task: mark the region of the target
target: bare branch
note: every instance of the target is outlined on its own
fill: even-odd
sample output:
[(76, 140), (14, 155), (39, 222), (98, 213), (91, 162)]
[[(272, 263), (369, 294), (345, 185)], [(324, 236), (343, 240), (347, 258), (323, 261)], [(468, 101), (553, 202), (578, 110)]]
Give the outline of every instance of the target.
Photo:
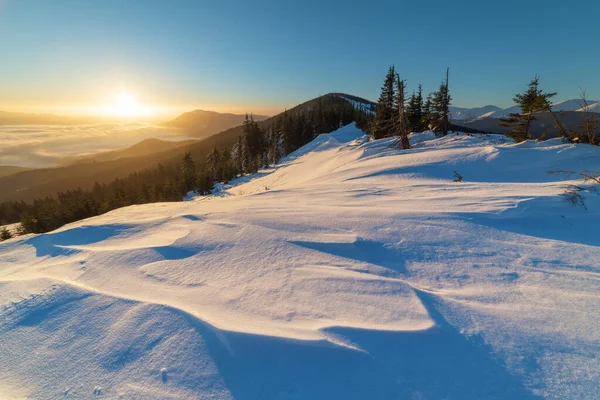
[(573, 205), (581, 205), (585, 210), (589, 210), (588, 209), (585, 203), (583, 195), (580, 193), (588, 191), (588, 189), (582, 187), (577, 185), (569, 185), (565, 187), (565, 191), (561, 194), (571, 201)]

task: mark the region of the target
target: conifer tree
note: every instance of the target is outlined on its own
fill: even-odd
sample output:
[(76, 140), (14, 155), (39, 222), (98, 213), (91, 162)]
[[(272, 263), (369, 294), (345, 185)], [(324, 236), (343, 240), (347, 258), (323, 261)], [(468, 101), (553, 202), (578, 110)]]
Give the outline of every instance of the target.
[(204, 195), (209, 194), (213, 187), (213, 182), (208, 172), (204, 170), (203, 170), (198, 173), (198, 174), (196, 178), (196, 186), (199, 193), (199, 194)]
[(451, 97), (449, 93), (449, 69), (447, 69), (446, 80), (440, 84), (440, 87), (438, 91), (433, 94), (432, 105), (433, 110), (436, 115), (436, 123), (434, 129), (435, 132), (441, 135), (447, 135), (449, 127), (449, 107), (451, 103)]
[(285, 110), (282, 118), (280, 136), (282, 138), (284, 150), (285, 153), (288, 154), (295, 150), (293, 139), (293, 131), (292, 127), (293, 123), (291, 118)]
[(182, 173), (183, 189), (187, 192), (195, 188), (196, 178), (196, 169), (195, 164), (189, 152), (187, 152), (183, 158), (181, 165), (182, 169)]
[(8, 240), (8, 239), (12, 238), (13, 235), (11, 233), (6, 227), (3, 227), (0, 231), (0, 241)]
[(423, 129), (422, 121), (423, 123), (423, 108), (424, 106), (423, 101), (422, 86), (419, 84), (417, 93), (413, 92), (407, 106), (406, 110), (407, 116), (410, 126), (411, 132), (421, 132)]
[(435, 119), (433, 111), (433, 96), (430, 92), (427, 96), (423, 106), (423, 112), (421, 120), (421, 126), (425, 129), (433, 129), (433, 124)]
[(269, 146), (267, 154), (268, 159), (270, 164), (276, 164), (281, 157), (282, 153), (282, 144), (281, 139), (279, 135), (280, 127), (280, 120), (278, 120), (275, 125), (275, 127), (271, 126), (269, 129)]
[(254, 172), (253, 159), (251, 154), (247, 136), (244, 136), (242, 143), (241, 153), (242, 165), (242, 170), (244, 174), (250, 174)]
[(316, 136), (315, 116), (314, 111), (310, 113), (305, 125), (303, 132), (303, 145), (313, 140)]
[(207, 159), (206, 168), (209, 175), (214, 181), (220, 181), (222, 177), (220, 169), (221, 167), (221, 156), (219, 152), (216, 148), (213, 148), (211, 152), (207, 155)]
[(502, 125), (511, 128), (511, 132), (507, 136), (514, 138), (517, 141), (523, 141), (531, 138), (531, 127), (536, 118), (534, 114), (550, 110), (551, 106), (550, 98), (556, 95), (556, 93), (544, 93), (539, 87), (539, 77), (537, 74), (530, 82), (526, 91), (520, 94), (516, 94), (513, 100), (521, 109), (521, 113), (512, 113), (506, 118), (502, 120)]
[(376, 108), (376, 114), (373, 125), (372, 131), (375, 139), (379, 139), (393, 135), (394, 127), (397, 118), (395, 90), (396, 76), (395, 68), (392, 64), (389, 69), (383, 84)]
[(364, 105), (361, 105), (355, 114), (354, 118), (357, 128), (368, 134), (372, 134), (373, 116), (371, 110)]
[(398, 145), (403, 149), (410, 149), (409, 132), (410, 127), (408, 119), (405, 110), (405, 81), (400, 79), (399, 74), (396, 74), (396, 85), (397, 101), (396, 101), (398, 112), (397, 110), (398, 115), (397, 122)]
[(243, 174), (243, 141), (242, 136), (238, 136), (238, 140), (234, 146), (233, 145), (231, 157), (233, 161), (235, 172), (235, 174)]
[[(246, 156), (246, 161), (255, 159), (260, 156), (262, 159), (262, 155), (265, 150), (264, 139), (264, 134), (250, 113), (250, 117), (247, 113), (243, 125), (245, 149), (247, 153)], [(250, 170), (255, 173), (255, 168), (251, 167)], [(252, 162), (249, 164), (253, 164), (253, 160)]]

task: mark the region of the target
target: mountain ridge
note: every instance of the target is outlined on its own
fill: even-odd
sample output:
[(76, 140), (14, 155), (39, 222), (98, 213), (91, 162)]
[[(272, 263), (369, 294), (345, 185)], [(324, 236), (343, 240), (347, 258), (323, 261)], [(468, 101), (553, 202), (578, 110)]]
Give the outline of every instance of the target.
[[(171, 120), (163, 122), (162, 125), (175, 128), (184, 129), (189, 136), (200, 138), (209, 136), (240, 125), (242, 124), (245, 118), (246, 114), (221, 113), (213, 111), (197, 109), (192, 111), (186, 112)], [(270, 117), (259, 115), (253, 115), (254, 121), (261, 121)]]
[[(516, 113), (520, 112), (520, 108), (515, 105), (504, 109), (494, 105), (486, 105), (486, 106), (467, 108), (464, 107), (450, 106), (450, 116), (452, 120), (461, 121), (472, 122), (479, 119), (490, 118), (494, 118), (498, 119), (507, 117), (511, 113)], [(583, 111), (583, 104), (581, 99), (570, 99), (558, 102), (552, 104), (552, 110), (556, 112), (575, 111), (579, 112)], [(596, 100), (588, 100), (588, 106), (591, 111), (600, 111), (600, 101)]]

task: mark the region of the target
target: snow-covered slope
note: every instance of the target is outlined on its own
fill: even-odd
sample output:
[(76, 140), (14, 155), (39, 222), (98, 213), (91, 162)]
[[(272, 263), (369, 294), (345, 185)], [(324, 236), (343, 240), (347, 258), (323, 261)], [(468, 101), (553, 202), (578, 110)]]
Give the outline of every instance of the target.
[[(437, 140), (430, 132), (412, 135), (413, 150), (390, 149), (390, 139), (368, 141), (351, 125), (331, 134), (322, 135), (272, 169), (238, 181), (217, 194), (187, 202), (127, 207), (41, 235), (32, 235), (0, 243), (0, 397), (161, 399), (383, 399), (594, 398), (600, 390), (600, 238), (595, 232), (600, 221), (600, 195), (587, 195), (588, 210), (571, 205), (561, 194), (565, 178), (545, 172), (554, 169), (600, 169), (599, 147), (563, 144), (559, 141), (511, 143), (501, 136), (451, 135)], [(454, 170), (464, 176), (463, 183), (453, 182)]]
[(341, 94), (337, 94), (337, 96), (347, 101), (352, 104), (354, 108), (358, 110), (362, 110), (368, 113), (375, 114), (375, 104), (364, 99), (352, 96), (352, 98), (347, 95)]
[[(498, 119), (507, 117), (510, 113), (520, 113), (520, 107), (516, 105), (505, 109), (490, 105), (487, 106), (471, 108), (450, 107), (450, 118), (457, 121), (465, 121), (470, 122), (478, 119), (489, 118), (494, 118)], [(582, 111), (581, 106), (582, 102), (581, 99), (572, 99), (554, 103), (552, 106), (553, 111), (557, 112), (562, 111)], [(589, 101), (590, 111), (596, 112), (600, 112), (600, 101)]]
[(587, 111), (584, 106), (576, 111), (582, 112), (585, 111), (600, 113), (600, 102), (595, 102), (597, 103), (588, 103)]
[[(581, 99), (570, 99), (572, 100), (567, 100), (559, 102), (552, 104), (552, 110), (556, 112), (559, 111), (575, 111), (579, 110), (582, 106), (582, 102)], [(596, 101), (593, 101), (589, 103), (596, 103)]]
[(470, 121), (482, 118), (486, 118), (497, 113), (503, 110), (499, 107), (491, 105), (487, 105), (487, 106), (471, 108), (450, 107), (450, 118), (454, 120), (461, 120)]

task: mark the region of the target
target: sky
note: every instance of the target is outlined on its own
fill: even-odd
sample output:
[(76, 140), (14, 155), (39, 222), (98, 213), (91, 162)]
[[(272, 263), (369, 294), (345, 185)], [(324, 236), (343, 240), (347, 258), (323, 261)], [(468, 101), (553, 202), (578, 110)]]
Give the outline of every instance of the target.
[(420, 82), (426, 92), (436, 89), (449, 66), (453, 105), (469, 107), (491, 104), (508, 107), (514, 94), (523, 90), (534, 75), (539, 73), (543, 89), (558, 92), (556, 101), (578, 97), (581, 86), (592, 99), (600, 98), (600, 43), (596, 37), (600, 2), (593, 0), (569, 1), (440, 1), (256, 0), (172, 0), (168, 1), (146, 0), (0, 0), (0, 110), (83, 115), (126, 107), (126, 97), (156, 113), (174, 114), (196, 108), (227, 112), (273, 114), (327, 92), (345, 92), (376, 101), (388, 65), (394, 64), (412, 91)]

